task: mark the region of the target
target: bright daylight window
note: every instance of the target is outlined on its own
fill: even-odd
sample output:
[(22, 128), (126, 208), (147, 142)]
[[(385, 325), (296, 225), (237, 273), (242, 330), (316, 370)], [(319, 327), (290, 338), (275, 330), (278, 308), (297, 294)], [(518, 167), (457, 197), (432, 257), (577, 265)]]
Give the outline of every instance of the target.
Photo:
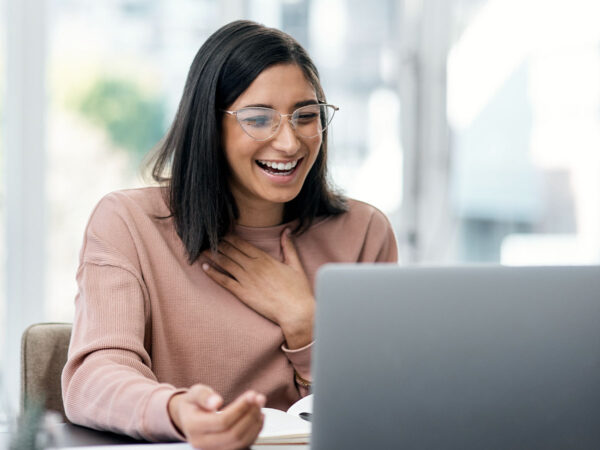
[[(5, 75), (6, 71), (5, 60), (6, 49), (5, 46), (5, 34), (3, 30), (7, 29), (4, 27), (5, 15), (5, 4), (0, 0), (0, 235), (4, 240), (5, 230), (4, 212), (5, 198), (5, 185), (3, 177), (4, 171), (4, 145), (5, 107)], [(0, 246), (0, 330), (5, 330), (5, 260), (6, 256), (5, 251), (5, 247), (2, 242)], [(0, 332), (0, 360), (2, 360), (2, 351), (4, 344), (5, 334)]]
[(93, 208), (102, 196), (113, 190), (140, 186), (144, 184), (139, 168), (143, 157), (163, 135), (173, 115), (183, 88), (188, 68), (197, 49), (217, 25), (216, 1), (143, 1), (121, 0), (90, 2), (83, 0), (51, 0), (50, 39), (48, 62), (50, 102), (48, 109), (48, 143), (47, 194), (48, 208), (46, 298), (47, 317), (55, 320), (72, 321), (73, 301), (77, 288), (74, 280), (85, 226)]
[[(6, 51), (5, 42), (6, 36), (5, 31), (5, 4), (0, 0), (0, 235), (2, 239), (2, 244), (0, 244), (0, 331), (0, 361), (4, 361), (4, 348), (6, 337), (4, 330), (6, 330), (6, 296), (5, 277), (6, 249), (4, 244), (5, 236), (5, 187), (4, 172), (5, 152), (4, 148), (5, 138), (5, 115), (6, 107), (5, 99)], [(10, 410), (7, 406), (5, 373), (0, 364), (0, 433), (8, 430)]]
[(586, 0), (551, 2), (532, 0), (491, 0), (479, 2), (467, 21), (456, 28), (457, 36), (448, 57), (448, 117), (453, 132), (452, 173), (451, 193), (457, 228), (452, 240), (457, 250), (456, 259), (470, 261), (499, 261), (509, 264), (594, 263), (600, 260), (600, 102), (600, 31), (596, 18), (600, 16), (600, 3)]

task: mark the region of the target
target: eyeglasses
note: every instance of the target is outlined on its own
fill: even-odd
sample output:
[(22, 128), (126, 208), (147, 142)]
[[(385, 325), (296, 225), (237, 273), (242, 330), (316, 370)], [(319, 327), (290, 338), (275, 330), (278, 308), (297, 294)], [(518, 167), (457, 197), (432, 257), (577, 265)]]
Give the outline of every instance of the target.
[(281, 124), (282, 118), (288, 118), (292, 127), (299, 136), (306, 138), (312, 138), (321, 134), (327, 127), (331, 121), (335, 113), (339, 108), (333, 105), (316, 103), (307, 105), (299, 108), (290, 114), (282, 114), (272, 108), (260, 107), (248, 107), (233, 111), (222, 110), (226, 113), (235, 116), (243, 131), (251, 138), (258, 141), (264, 141), (269, 139), (276, 134)]

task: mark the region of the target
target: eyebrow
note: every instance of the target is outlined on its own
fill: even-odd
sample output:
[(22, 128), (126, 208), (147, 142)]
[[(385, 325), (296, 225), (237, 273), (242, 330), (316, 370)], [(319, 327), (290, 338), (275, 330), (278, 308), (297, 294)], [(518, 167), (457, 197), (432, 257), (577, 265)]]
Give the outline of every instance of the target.
[[(310, 100), (305, 100), (298, 102), (296, 102), (293, 106), (294, 110), (300, 107), (312, 104), (318, 104), (319, 102), (318, 100), (314, 99), (308, 99)], [(255, 107), (260, 107), (274, 109), (273, 105), (267, 104), (255, 103), (257, 104), (251, 104), (243, 106), (242, 108)]]

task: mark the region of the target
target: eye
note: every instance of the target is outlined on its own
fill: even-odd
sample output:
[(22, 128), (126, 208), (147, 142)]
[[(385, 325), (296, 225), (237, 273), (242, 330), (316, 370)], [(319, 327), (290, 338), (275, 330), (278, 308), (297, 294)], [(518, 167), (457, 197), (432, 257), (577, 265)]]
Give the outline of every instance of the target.
[(300, 122), (309, 122), (315, 120), (320, 115), (317, 113), (302, 113), (297, 116), (297, 120)]
[(270, 125), (271, 119), (270, 115), (260, 114), (250, 116), (246, 117), (240, 119), (243, 125), (256, 128), (266, 127)]
[(311, 105), (311, 106), (303, 108), (297, 110), (294, 116), (295, 121), (300, 124), (305, 124), (310, 123), (318, 119), (320, 115), (320, 110), (318, 106), (316, 107)]

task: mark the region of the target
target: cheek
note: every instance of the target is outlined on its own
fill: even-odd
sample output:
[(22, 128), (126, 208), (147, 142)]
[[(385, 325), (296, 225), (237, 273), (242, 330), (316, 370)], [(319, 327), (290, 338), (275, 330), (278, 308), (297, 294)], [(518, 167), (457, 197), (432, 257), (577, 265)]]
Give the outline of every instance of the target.
[(222, 140), (223, 145), (222, 146), (225, 157), (229, 167), (234, 172), (241, 170), (251, 162), (252, 162), (252, 156), (255, 151), (256, 143), (252, 140), (238, 127), (232, 127), (230, 123), (229, 126), (224, 126)]
[(241, 145), (236, 146), (232, 145), (225, 150), (226, 159), (231, 172), (240, 175), (251, 170), (254, 163), (253, 154), (247, 146)]
[(311, 142), (308, 144), (310, 149), (311, 158), (312, 162), (314, 162), (318, 156), (321, 150), (322, 138), (320, 137), (315, 139), (315, 141)]

